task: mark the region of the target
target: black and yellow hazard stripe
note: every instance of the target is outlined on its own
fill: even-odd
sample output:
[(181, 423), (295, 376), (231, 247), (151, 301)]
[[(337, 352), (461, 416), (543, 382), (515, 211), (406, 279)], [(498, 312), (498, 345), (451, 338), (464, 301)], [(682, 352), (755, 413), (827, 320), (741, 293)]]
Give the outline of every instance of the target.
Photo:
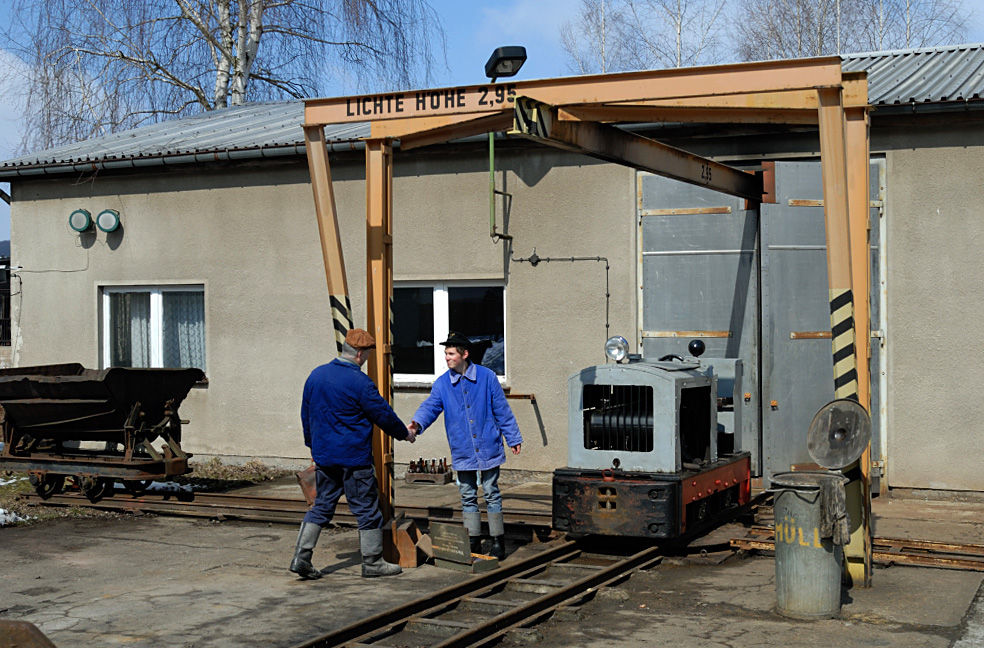
[(549, 137), (546, 119), (546, 104), (527, 97), (516, 97), (514, 104), (514, 122), (513, 131), (540, 137)]
[(834, 376), (835, 398), (850, 398), (858, 401), (858, 379), (856, 349), (853, 292), (849, 289), (829, 290), (831, 318), (831, 330)]
[[(390, 350), (387, 355), (388, 355), (390, 378), (389, 383), (390, 387), (389, 392), (389, 401), (392, 405), (394, 397), (394, 389), (393, 385), (394, 381), (392, 378), (394, 371), (394, 360), (392, 351)], [(388, 337), (392, 341), (394, 321), (394, 314), (393, 299), (391, 295), (389, 302), (389, 322)]]
[(343, 295), (339, 296), (331, 295), (330, 300), (336, 344), (338, 353), (341, 354), (345, 337), (349, 329), (353, 328), (353, 322), (351, 316), (351, 305), (348, 295)]

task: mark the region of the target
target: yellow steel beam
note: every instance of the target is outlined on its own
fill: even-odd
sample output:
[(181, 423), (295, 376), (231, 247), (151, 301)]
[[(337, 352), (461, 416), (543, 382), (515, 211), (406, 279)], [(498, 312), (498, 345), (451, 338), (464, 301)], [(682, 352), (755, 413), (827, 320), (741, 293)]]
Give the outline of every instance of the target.
[[(870, 157), (868, 131), (868, 111), (864, 108), (847, 108), (845, 112), (846, 137), (848, 142), (847, 159), (849, 214), (849, 233), (851, 253), (852, 292), (855, 296), (855, 327), (857, 338), (856, 352), (858, 383), (858, 401), (871, 413), (870, 333)], [(855, 575), (859, 575), (861, 587), (870, 587), (872, 574), (871, 481), (870, 474), (871, 458), (869, 442), (859, 462), (860, 473), (858, 486), (854, 490), (858, 501), (855, 507), (862, 523), (852, 534), (846, 553), (849, 564), (855, 564)]]
[[(366, 145), (367, 271), (368, 329), (376, 341), (376, 347), (369, 360), (368, 372), (384, 399), (392, 403), (391, 341), (392, 257), (392, 146), (386, 139), (369, 139)], [(393, 517), (393, 440), (377, 427), (373, 435), (373, 454), (380, 496), (380, 509), (385, 523), (389, 524)]]
[(479, 112), (498, 112), (510, 106), (517, 95), (524, 95), (552, 105), (567, 105), (585, 103), (633, 102), (682, 98), (771, 93), (839, 85), (843, 80), (838, 57), (827, 57), (692, 68), (682, 68), (617, 74), (585, 76), (392, 93), (351, 97), (312, 99), (305, 101), (305, 123), (324, 124), (372, 121)]
[(516, 100), (515, 125), (510, 133), (576, 152), (701, 186), (728, 194), (754, 200), (761, 200), (762, 190), (761, 178), (754, 175), (625, 131), (615, 127), (591, 122), (562, 121), (557, 118), (557, 108), (524, 97)]
[(319, 126), (304, 126), (306, 152), (314, 197), (315, 207), (332, 314), (336, 348), (340, 353), (346, 332), (353, 327), (348, 289), (340, 238), (327, 149), (323, 127)]
[(570, 106), (559, 109), (559, 118), (563, 121), (630, 122), (733, 123), (796, 124), (814, 125), (818, 123), (817, 108), (809, 109), (742, 108), (728, 107), (701, 107), (615, 104), (603, 104), (605, 105)]
[(371, 138), (376, 139), (386, 138), (397, 139), (406, 136), (450, 128), (487, 116), (487, 113), (463, 113), (461, 114), (428, 116), (395, 120), (376, 121), (371, 123)]
[(425, 132), (404, 135), (400, 137), (400, 150), (405, 151), (421, 147), (445, 142), (456, 139), (498, 131), (508, 130), (512, 125), (512, 115), (510, 110), (504, 112), (476, 117), (470, 115), (471, 119), (452, 124)]

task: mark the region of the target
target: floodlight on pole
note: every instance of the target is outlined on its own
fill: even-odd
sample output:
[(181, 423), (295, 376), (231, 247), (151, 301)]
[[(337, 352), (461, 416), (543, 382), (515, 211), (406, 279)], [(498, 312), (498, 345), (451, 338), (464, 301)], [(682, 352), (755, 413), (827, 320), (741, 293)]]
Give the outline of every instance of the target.
[[(485, 65), (485, 73), (493, 85), (497, 78), (515, 76), (527, 59), (526, 49), (522, 46), (504, 46), (495, 49)], [(501, 238), (512, 239), (507, 235), (498, 233), (496, 229), (495, 197), (496, 191), (494, 173), (495, 169), (494, 162), (494, 132), (489, 131), (489, 143), (490, 185), (489, 189), (490, 205), (490, 235), (494, 241)]]
[(514, 76), (526, 61), (527, 55), (525, 47), (521, 46), (504, 46), (496, 49), (490, 57), (485, 66), (485, 74), (494, 83), (497, 78)]

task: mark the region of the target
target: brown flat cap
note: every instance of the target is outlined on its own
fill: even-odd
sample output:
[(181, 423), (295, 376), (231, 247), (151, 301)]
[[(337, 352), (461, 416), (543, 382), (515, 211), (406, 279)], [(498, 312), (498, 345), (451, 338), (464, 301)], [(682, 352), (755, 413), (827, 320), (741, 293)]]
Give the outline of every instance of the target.
[(355, 328), (348, 331), (345, 338), (345, 342), (350, 346), (356, 349), (370, 349), (375, 348), (376, 344), (374, 339), (366, 330)]

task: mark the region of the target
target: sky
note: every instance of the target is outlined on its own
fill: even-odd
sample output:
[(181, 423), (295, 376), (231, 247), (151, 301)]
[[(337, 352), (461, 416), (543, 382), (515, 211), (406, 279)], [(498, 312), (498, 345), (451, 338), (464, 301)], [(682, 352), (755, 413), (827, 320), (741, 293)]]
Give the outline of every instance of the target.
[[(506, 45), (523, 45), (529, 58), (515, 79), (527, 80), (570, 75), (559, 36), (560, 26), (574, 18), (581, 3), (577, 0), (430, 0), (431, 5), (441, 17), (447, 36), (447, 68), (441, 67), (435, 74), (437, 87), (481, 84), (486, 82), (483, 66), (495, 48)], [(20, 115), (24, 109), (19, 105), (17, 88), (7, 84), (16, 82), (17, 74), (7, 75), (19, 68), (19, 61), (0, 49), (0, 160), (15, 156), (22, 134)], [(984, 42), (984, 0), (965, 0), (964, 7), (973, 13), (967, 42)], [(9, 205), (0, 200), (0, 240), (10, 239)], [(11, 0), (0, 0), (0, 21), (6, 18)], [(9, 184), (0, 184), (0, 188), (9, 192)], [(3, 81), (9, 76), (14, 81)]]

